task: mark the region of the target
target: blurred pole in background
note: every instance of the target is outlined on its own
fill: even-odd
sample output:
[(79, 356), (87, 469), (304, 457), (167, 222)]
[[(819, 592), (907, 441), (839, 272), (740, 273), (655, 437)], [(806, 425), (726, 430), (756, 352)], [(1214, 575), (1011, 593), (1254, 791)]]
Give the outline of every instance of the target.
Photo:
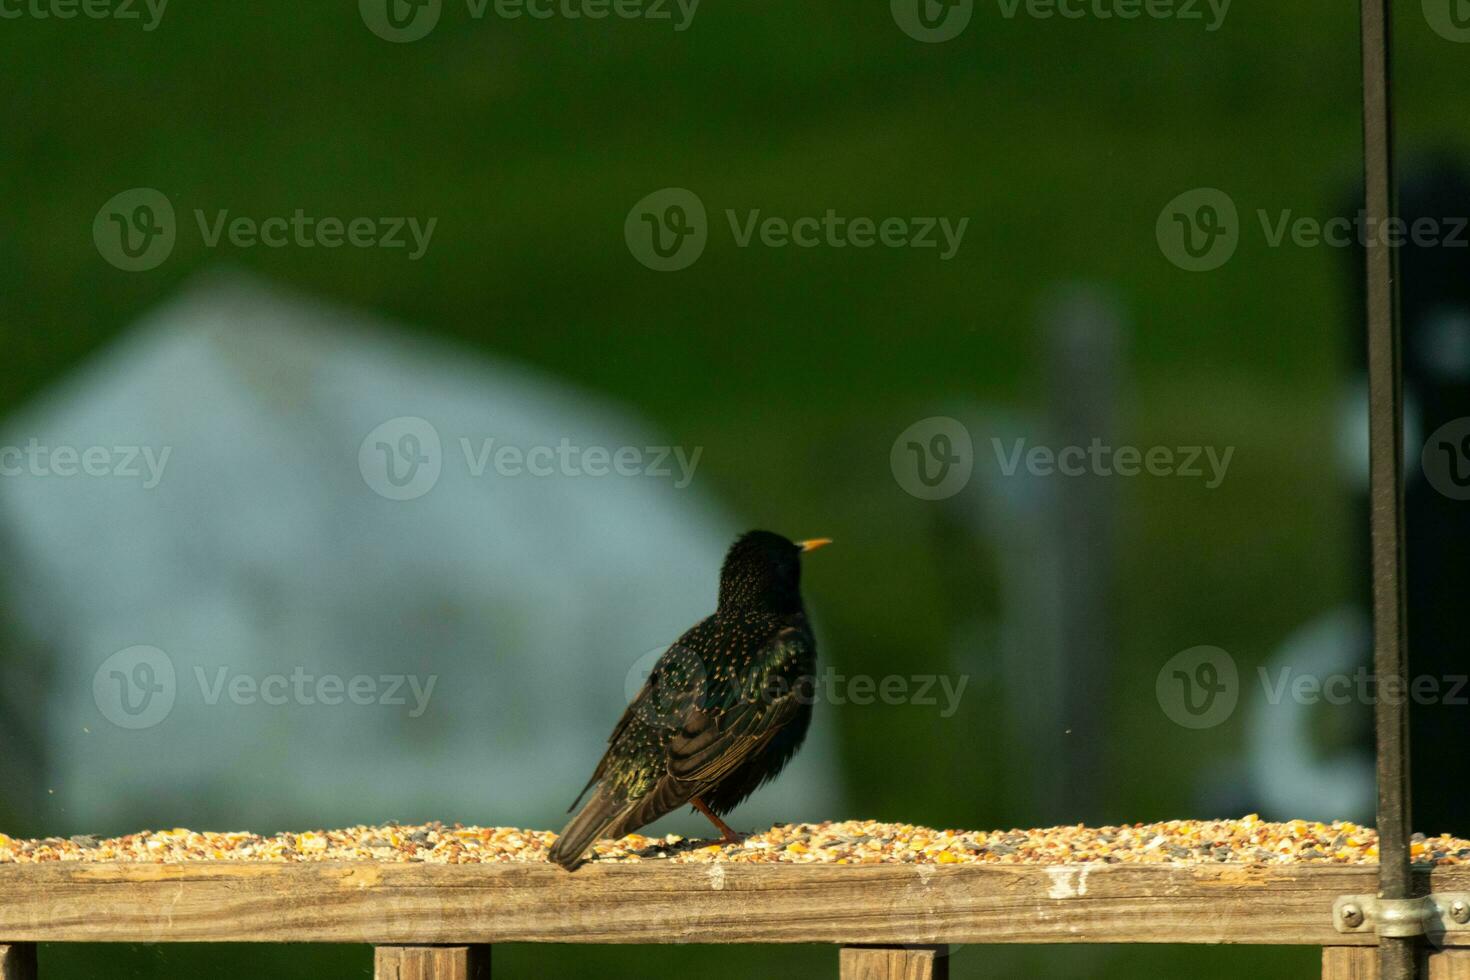
[[(1083, 464), (1081, 474), (1067, 475), (1058, 467), (1043, 473), (1021, 465), (1012, 476), (995, 476), (982, 483), (980, 539), (996, 543), (1009, 749), (1035, 761), (1015, 776), (1008, 795), (1021, 806), (1015, 817), (1036, 826), (1099, 821), (1105, 817), (1105, 714), (1114, 662), (1114, 639), (1110, 614), (1115, 568), (1114, 493), (1109, 479)], [(1057, 454), (1065, 447), (1116, 444), (1116, 405), (1120, 388), (1121, 317), (1116, 303), (1100, 286), (1070, 285), (1055, 291), (1042, 308), (1047, 405), (1044, 415), (1007, 420), (994, 416), (984, 428), (996, 446), (1046, 446)], [(992, 449), (983, 439), (978, 453)]]
[[(46, 691), (51, 673), (37, 643), (21, 638), (9, 610), (0, 603), (0, 828), (14, 836), (38, 835), (45, 832), (39, 817), (44, 795), (43, 776), (46, 767), (47, 745), (38, 733), (43, 730)], [(15, 555), (10, 536), (0, 532), (0, 554)], [(0, 593), (4, 592), (4, 582), (0, 579)]]
[[(1114, 634), (1111, 610), (1116, 549), (1114, 481), (1090, 471), (1084, 476), (1063, 476), (1058, 482), (1050, 521), (1057, 559), (1056, 589), (1050, 600), (1058, 623), (1054, 674), (1059, 680), (1053, 716), (1046, 720), (1054, 766), (1036, 770), (1038, 798), (1045, 823), (1098, 822), (1104, 817), (1105, 730), (1104, 717), (1110, 678), (1114, 675)], [(1065, 287), (1050, 299), (1042, 315), (1048, 347), (1048, 422), (1054, 446), (1116, 445), (1122, 318), (1116, 301), (1101, 287), (1084, 284)]]

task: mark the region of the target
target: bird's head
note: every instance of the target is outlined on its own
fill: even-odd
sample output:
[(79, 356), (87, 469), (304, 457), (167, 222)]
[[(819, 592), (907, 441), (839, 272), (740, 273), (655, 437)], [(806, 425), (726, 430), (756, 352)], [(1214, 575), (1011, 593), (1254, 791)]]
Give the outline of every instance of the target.
[(779, 613), (795, 612), (801, 610), (800, 587), (800, 555), (831, 543), (830, 539), (820, 538), (801, 541), (793, 541), (773, 532), (757, 530), (743, 535), (732, 545), (723, 563), (720, 582), (719, 605), (721, 609), (753, 608)]

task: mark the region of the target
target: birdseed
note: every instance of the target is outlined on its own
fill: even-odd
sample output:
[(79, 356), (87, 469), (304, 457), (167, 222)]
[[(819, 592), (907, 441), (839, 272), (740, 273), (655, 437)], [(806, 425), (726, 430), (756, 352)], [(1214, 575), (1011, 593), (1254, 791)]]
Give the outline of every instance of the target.
[[(936, 830), (911, 824), (850, 821), (777, 825), (730, 845), (672, 835), (654, 837), (637, 834), (595, 845), (595, 860), (606, 862), (853, 864), (1152, 864), (1191, 865), (1223, 863), (1278, 864), (1375, 864), (1379, 855), (1375, 830), (1348, 822), (1267, 822), (1252, 814), (1239, 820), (1179, 821), (1094, 828), (1080, 825), (1028, 830), (988, 831)], [(263, 836), (247, 832), (147, 831), (107, 839), (96, 835), (22, 840), (0, 835), (0, 863), (93, 862), (166, 863), (201, 861), (290, 862), (335, 861), (425, 862), (450, 864), (544, 862), (555, 832), (499, 827), (487, 828), (434, 824), (364, 826)], [(1411, 845), (1412, 861), (1425, 867), (1470, 864), (1470, 840), (1416, 835)]]

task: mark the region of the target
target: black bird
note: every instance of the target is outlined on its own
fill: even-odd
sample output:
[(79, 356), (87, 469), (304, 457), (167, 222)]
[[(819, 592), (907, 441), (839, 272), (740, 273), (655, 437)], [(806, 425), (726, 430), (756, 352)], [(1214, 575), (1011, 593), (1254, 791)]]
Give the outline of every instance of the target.
[(688, 631), (663, 654), (613, 730), (606, 753), (571, 809), (591, 790), (592, 794), (549, 851), (549, 860), (575, 871), (590, 845), (599, 838), (620, 838), (688, 803), (713, 822), (727, 844), (739, 838), (720, 818), (761, 785), (778, 774), (798, 749), (809, 727), (813, 703), (816, 649), (799, 592), (800, 554), (830, 543), (829, 538), (794, 542), (770, 531), (752, 531), (740, 537), (729, 550), (721, 570), (717, 611)]

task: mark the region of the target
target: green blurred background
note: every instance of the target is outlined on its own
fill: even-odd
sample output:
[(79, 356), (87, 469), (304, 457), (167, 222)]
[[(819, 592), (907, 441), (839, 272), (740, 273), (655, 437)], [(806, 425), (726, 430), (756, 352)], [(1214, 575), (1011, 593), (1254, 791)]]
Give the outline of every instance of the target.
[[(1164, 203), (1194, 186), (1225, 188), (1242, 208), (1331, 216), (1356, 181), (1360, 148), (1358, 23), (1351, 3), (1234, 4), (1218, 32), (1180, 20), (1008, 19), (982, 2), (964, 34), (943, 44), (917, 43), (898, 29), (887, 5), (703, 4), (683, 33), (663, 21), (475, 19), (451, 2), (428, 38), (391, 45), (368, 31), (352, 3), (204, 5), (173, 0), (155, 31), (122, 21), (17, 19), (0, 22), (6, 84), (0, 88), (0, 326), (6, 338), (0, 416), (22, 407), (201, 270), (225, 261), (314, 295), (387, 314), (436, 338), (531, 365), (635, 406), (675, 443), (706, 446), (700, 478), (745, 524), (832, 535), (842, 546), (805, 587), (828, 654), (850, 672), (906, 672), (950, 654), (956, 620), (998, 607), (994, 563), (948, 546), (942, 510), (901, 491), (889, 471), (889, 444), (908, 423), (977, 405), (1043, 411), (1046, 368), (1038, 317), (1060, 282), (1104, 283), (1125, 310), (1128, 386), (1118, 430), (1126, 443), (1236, 446), (1229, 478), (1215, 491), (1187, 479), (1119, 481), (1114, 670), (1098, 692), (1108, 726), (1081, 736), (1101, 742), (1107, 777), (1101, 819), (1117, 823), (1195, 816), (1213, 765), (1239, 751), (1241, 719), (1196, 733), (1174, 727), (1155, 704), (1154, 674), (1171, 653), (1205, 642), (1230, 650), (1247, 672), (1297, 625), (1352, 595), (1355, 527), (1333, 465), (1334, 416), (1348, 367), (1349, 264), (1340, 249), (1273, 247), (1248, 227), (1234, 260), (1210, 274), (1183, 273), (1160, 253), (1154, 223)], [(1027, 750), (1003, 732), (1004, 686), (977, 683), (953, 719), (913, 707), (831, 709), (849, 815), (976, 829), (1029, 825)], [(1314, 969), (1315, 951), (1300, 949), (964, 947), (954, 954), (954, 976), (1302, 976)], [(46, 976), (367, 975), (366, 948), (44, 947)], [(433, 245), (419, 262), (377, 249), (208, 249), (185, 225), (195, 206), (243, 214), (438, 215)], [(724, 207), (783, 214), (969, 216), (958, 257), (943, 263), (930, 251), (736, 248), (722, 222)], [(836, 974), (828, 948), (708, 950), (510, 946), (497, 953), (497, 970), (607, 976)], [(1436, 36), (1414, 3), (1400, 5), (1398, 90), (1400, 146), (1470, 148), (1469, 47)], [(88, 231), (103, 200), (135, 185), (162, 189), (182, 214), (178, 246), (159, 269), (130, 275), (101, 260)], [(665, 185), (695, 189), (712, 213), (710, 246), (691, 269), (661, 275), (632, 260), (622, 234), (632, 203)], [(15, 834), (45, 834), (23, 802), (0, 800), (0, 817)]]

